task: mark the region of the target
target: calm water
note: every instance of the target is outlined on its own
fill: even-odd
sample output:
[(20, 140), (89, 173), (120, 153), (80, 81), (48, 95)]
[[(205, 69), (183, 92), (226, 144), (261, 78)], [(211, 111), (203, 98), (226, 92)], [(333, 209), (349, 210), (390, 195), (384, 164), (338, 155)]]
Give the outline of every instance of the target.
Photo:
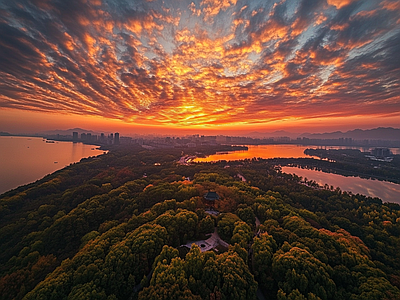
[(63, 142), (46, 143), (42, 138), (26, 137), (0, 137), (0, 194), (4, 192), (22, 185), (33, 182), (44, 177), (44, 176), (89, 156), (96, 156), (104, 153), (104, 151), (96, 149), (98, 146), (86, 145), (81, 143)]
[(237, 151), (220, 154), (211, 155), (207, 157), (203, 158), (197, 158), (193, 161), (198, 162), (208, 162), (222, 160), (238, 160), (256, 157), (266, 158), (273, 158), (277, 157), (286, 158), (291, 157), (296, 158), (307, 157), (311, 157), (304, 154), (304, 150), (310, 147), (305, 146), (295, 145), (261, 145), (255, 146), (250, 144), (247, 151)]
[[(302, 158), (307, 157), (309, 158), (312, 157), (304, 154), (304, 150), (308, 148), (317, 148), (317, 146), (289, 145), (249, 145), (247, 151), (237, 151), (220, 154), (216, 154), (203, 158), (197, 158), (193, 161), (198, 162), (208, 162), (222, 160), (233, 160), (250, 159), (254, 157), (259, 157), (267, 159), (280, 157), (281, 158)], [(332, 146), (327, 147), (327, 149), (358, 149), (364, 152), (369, 150), (372, 148), (352, 147), (348, 147), (340, 146), (336, 147)], [(394, 154), (400, 154), (400, 148), (390, 148)]]
[[(391, 202), (400, 203), (400, 185), (388, 182), (375, 180), (364, 179), (357, 177), (347, 177), (335, 174), (312, 170), (302, 169), (294, 167), (282, 167), (283, 171), (287, 173), (294, 173), (299, 176), (306, 177), (310, 180), (314, 180), (321, 185), (327, 184), (330, 186), (339, 187), (344, 191), (350, 191), (355, 194), (358, 193), (373, 197), (378, 197), (385, 202)], [(219, 154), (211, 155), (205, 158), (197, 158), (195, 162), (207, 162), (221, 160), (237, 160), (256, 157), (266, 158), (265, 159), (278, 157), (285, 158), (292, 158), (311, 157), (304, 154), (304, 150), (308, 148), (314, 148), (317, 146), (282, 145), (264, 145), (254, 146), (250, 145), (248, 151), (244, 151), (230, 152), (226, 154)], [(346, 149), (344, 148), (358, 149), (362, 151), (368, 151), (370, 148), (352, 147), (326, 147), (332, 149)], [(400, 154), (399, 147), (391, 149), (394, 154)]]
[(303, 169), (295, 167), (282, 167), (282, 171), (286, 173), (295, 174), (309, 180), (315, 180), (320, 185), (328, 184), (330, 186), (339, 187), (343, 191), (350, 191), (354, 194), (361, 194), (379, 198), (385, 202), (392, 202), (400, 204), (400, 185), (389, 182), (359, 178), (360, 177), (348, 177), (336, 174), (313, 170)]

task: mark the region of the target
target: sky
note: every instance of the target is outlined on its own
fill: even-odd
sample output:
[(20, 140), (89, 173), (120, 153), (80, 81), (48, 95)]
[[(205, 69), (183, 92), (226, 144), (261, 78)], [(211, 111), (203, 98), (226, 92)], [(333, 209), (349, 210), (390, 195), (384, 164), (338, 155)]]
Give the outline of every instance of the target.
[(17, 133), (78, 127), (99, 130), (118, 130), (124, 133), (233, 132), (285, 130), (315, 132), (379, 127), (400, 127), (400, 0), (256, 0), (252, 1), (230, 0), (146, 0), (0, 0), (0, 130)]

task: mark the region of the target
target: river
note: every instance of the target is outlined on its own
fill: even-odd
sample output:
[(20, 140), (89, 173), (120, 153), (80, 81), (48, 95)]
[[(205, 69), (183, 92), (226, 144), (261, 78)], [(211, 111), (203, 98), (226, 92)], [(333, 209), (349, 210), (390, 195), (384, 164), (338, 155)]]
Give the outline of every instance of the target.
[[(256, 157), (267, 159), (272, 158), (310, 158), (311, 156), (304, 154), (304, 150), (308, 148), (317, 148), (321, 146), (314, 146), (310, 145), (306, 146), (302, 145), (284, 144), (278, 145), (248, 145), (248, 150), (227, 152), (225, 153), (219, 153), (205, 157), (197, 158), (192, 161), (197, 162), (209, 162), (223, 160), (233, 160), (250, 159)], [(356, 147), (334, 146), (328, 146), (323, 149), (356, 149), (360, 150), (364, 152), (368, 151), (372, 148), (366, 147)], [(395, 154), (400, 154), (400, 148), (389, 148)]]
[(196, 158), (193, 162), (209, 162), (221, 160), (233, 160), (250, 159), (254, 157), (269, 158), (274, 158), (278, 157), (285, 158), (291, 157), (296, 158), (307, 157), (311, 157), (304, 154), (304, 150), (310, 147), (299, 145), (260, 145), (256, 146), (252, 145), (248, 145), (248, 150), (227, 152), (225, 153), (219, 153), (202, 158)]
[(392, 202), (400, 204), (400, 185), (391, 182), (367, 179), (349, 176), (349, 177), (331, 173), (326, 173), (321, 171), (291, 167), (282, 167), (282, 171), (286, 173), (295, 174), (304, 178), (315, 181), (322, 186), (326, 184), (335, 188), (339, 186), (342, 191), (350, 191), (354, 194), (361, 194), (379, 198), (385, 202)]
[[(321, 185), (327, 184), (330, 186), (339, 187), (344, 191), (350, 191), (355, 194), (360, 193), (368, 196), (381, 198), (384, 202), (389, 202), (400, 203), (400, 185), (389, 182), (368, 179), (364, 179), (359, 177), (348, 177), (331, 173), (326, 173), (321, 171), (304, 169), (293, 167), (283, 167), (282, 170), (287, 173), (293, 173), (299, 176), (305, 177), (309, 180), (314, 180)], [(255, 146), (249, 145), (247, 151), (239, 151), (213, 155), (203, 158), (196, 158), (194, 162), (208, 162), (222, 160), (231, 160), (250, 159), (254, 157), (260, 157), (265, 159), (278, 157), (283, 158), (292, 158), (311, 157), (304, 154), (304, 150), (308, 148), (312, 148), (317, 146), (289, 145), (263, 145)], [(345, 148), (358, 149), (362, 151), (368, 151), (370, 148), (348, 147), (325, 147), (328, 149), (343, 149)], [(399, 148), (394, 148), (390, 150), (395, 154), (400, 154)]]
[(0, 136), (0, 194), (16, 187), (30, 183), (42, 178), (48, 174), (65, 167), (73, 163), (78, 162), (83, 158), (91, 156), (96, 156), (104, 153), (104, 151), (98, 149), (98, 146), (89, 145), (78, 143), (55, 141), (53, 142), (44, 140), (43, 138), (30, 137)]

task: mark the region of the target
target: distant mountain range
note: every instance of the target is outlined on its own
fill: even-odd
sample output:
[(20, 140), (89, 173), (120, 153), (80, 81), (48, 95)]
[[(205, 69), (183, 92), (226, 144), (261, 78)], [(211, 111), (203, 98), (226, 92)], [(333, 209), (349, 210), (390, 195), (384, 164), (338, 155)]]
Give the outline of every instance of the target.
[(289, 137), (293, 139), (297, 138), (299, 135), (298, 133), (294, 133), (285, 131), (283, 130), (278, 130), (280, 131), (266, 132), (252, 132), (247, 135), (248, 136), (254, 138), (270, 138), (285, 137)]
[[(255, 138), (268, 138), (289, 137), (293, 139), (306, 137), (312, 139), (328, 139), (351, 138), (354, 140), (385, 140), (400, 141), (400, 128), (384, 127), (380, 127), (378, 128), (364, 130), (360, 129), (351, 130), (344, 132), (340, 131), (321, 133), (301, 133), (303, 134), (294, 133), (282, 130), (270, 132), (252, 132), (243, 136)], [(73, 129), (61, 130), (50, 130), (37, 133), (37, 135), (72, 135), (73, 132), (78, 132), (79, 136), (82, 133), (90, 133), (93, 135), (100, 135), (100, 133), (108, 134), (112, 132), (95, 131), (79, 128), (71, 128)], [(13, 135), (7, 132), (0, 132), (0, 136)]]
[(304, 137), (312, 139), (328, 139), (351, 138), (357, 140), (362, 140), (366, 139), (373, 140), (400, 140), (400, 129), (389, 127), (378, 127), (380, 128), (369, 129), (367, 130), (357, 129), (344, 132), (340, 131), (331, 132), (323, 133), (305, 133), (301, 134), (293, 133), (281, 130), (282, 131), (266, 132), (251, 132), (248, 136), (255, 138), (266, 138), (289, 137), (293, 139), (300, 137)]
[[(102, 132), (98, 132), (90, 130), (79, 128), (72, 128), (74, 129), (60, 130), (52, 130), (40, 132), (39, 134), (46, 135), (58, 135), (56, 134), (63, 135), (71, 135), (72, 137), (73, 132), (78, 132), (79, 136), (82, 133), (89, 133), (93, 135), (98, 135)], [(107, 134), (110, 132), (104, 132), (103, 133)]]
[(330, 139), (347, 138), (351, 138), (357, 140), (362, 140), (366, 139), (373, 140), (400, 140), (400, 129), (389, 127), (381, 127), (377, 128), (366, 130), (357, 129), (345, 132), (338, 131), (334, 132), (326, 133), (315, 133), (313, 134), (307, 133), (302, 134), (298, 137), (306, 137), (312, 139)]

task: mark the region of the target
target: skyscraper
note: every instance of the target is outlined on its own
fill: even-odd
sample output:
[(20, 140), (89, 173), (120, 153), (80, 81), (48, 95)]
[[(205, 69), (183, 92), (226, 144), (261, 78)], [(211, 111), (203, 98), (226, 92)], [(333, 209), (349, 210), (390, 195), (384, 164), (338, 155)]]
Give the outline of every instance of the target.
[(117, 133), (119, 132), (115, 133), (114, 138), (114, 144), (117, 145), (120, 143), (119, 138), (119, 133)]
[(73, 140), (74, 142), (78, 141), (78, 132), (73, 132)]

